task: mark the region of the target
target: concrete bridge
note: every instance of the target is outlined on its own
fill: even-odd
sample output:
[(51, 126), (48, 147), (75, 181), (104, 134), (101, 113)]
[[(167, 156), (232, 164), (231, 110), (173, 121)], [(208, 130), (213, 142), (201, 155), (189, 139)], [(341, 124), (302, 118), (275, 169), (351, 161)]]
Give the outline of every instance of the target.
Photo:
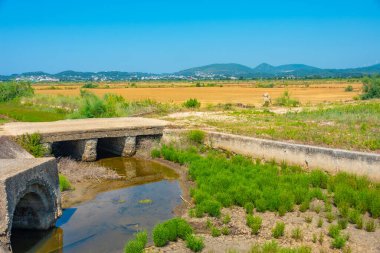
[(42, 141), (49, 151), (56, 156), (71, 156), (79, 160), (86, 161), (95, 161), (99, 152), (110, 152), (120, 156), (131, 156), (138, 152), (144, 152), (157, 140), (158, 142), (163, 133), (163, 129), (167, 125), (166, 121), (151, 119), (129, 117), (131, 118), (113, 118), (91, 119), (65, 120), (53, 122), (35, 123), (23, 123), (25, 122), (10, 123), (3, 125), (2, 134), (10, 136), (18, 136), (28, 133), (38, 133), (42, 136)]
[(54, 226), (56, 220), (61, 214), (61, 200), (60, 195), (57, 165), (54, 158), (42, 158), (38, 159), (32, 158), (25, 158), (21, 159), (0, 159), (0, 251), (10, 251), (10, 241), (12, 229), (41, 229), (45, 230)]
[(39, 133), (42, 138), (42, 142), (54, 156), (63, 156), (68, 155), (83, 161), (96, 161), (99, 152), (109, 152), (122, 156), (131, 156), (137, 153), (150, 152), (150, 147), (160, 140), (164, 129), (167, 124), (165, 121), (141, 118), (112, 118), (110, 119), (89, 119), (71, 120), (43, 123), (27, 123), (19, 122), (6, 124), (0, 127), (0, 253), (4, 251), (11, 251), (10, 241), (12, 229), (18, 228), (23, 229), (48, 229), (54, 226), (56, 220), (61, 214), (61, 201), (57, 165), (54, 158), (34, 158), (5, 136), (15, 137), (25, 134)]

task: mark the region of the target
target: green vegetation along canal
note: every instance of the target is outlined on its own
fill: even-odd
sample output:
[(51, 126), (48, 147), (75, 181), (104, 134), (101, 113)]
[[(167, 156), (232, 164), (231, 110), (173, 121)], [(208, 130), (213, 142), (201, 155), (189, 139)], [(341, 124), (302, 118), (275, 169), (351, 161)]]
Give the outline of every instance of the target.
[[(171, 169), (160, 164), (145, 160), (134, 158), (122, 158), (118, 157), (102, 159), (98, 161), (102, 165), (113, 169), (126, 178), (124, 188), (113, 189), (99, 194), (93, 199), (65, 209), (62, 216), (57, 222), (56, 227), (48, 231), (13, 231), (12, 240), (12, 245), (14, 252), (122, 252), (125, 244), (138, 231), (146, 229), (149, 234), (154, 225), (173, 216), (172, 210), (182, 202), (180, 197), (182, 193), (177, 174)], [(131, 180), (134, 184), (131, 187)]]

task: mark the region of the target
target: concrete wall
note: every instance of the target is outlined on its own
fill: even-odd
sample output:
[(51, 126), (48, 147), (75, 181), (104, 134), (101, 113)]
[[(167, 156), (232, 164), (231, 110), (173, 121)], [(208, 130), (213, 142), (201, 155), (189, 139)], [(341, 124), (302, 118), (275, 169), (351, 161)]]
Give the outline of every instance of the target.
[[(289, 143), (235, 135), (215, 132), (207, 132), (206, 144), (214, 148), (226, 150), (235, 153), (250, 156), (267, 160), (275, 160), (278, 162), (286, 161), (288, 164), (299, 165), (307, 169), (312, 169), (319, 168), (331, 173), (342, 171), (354, 174), (368, 176), (371, 180), (380, 181), (380, 155), (369, 153), (351, 151), (314, 146)], [(165, 130), (163, 140), (166, 143), (178, 140), (181, 136), (182, 131), (174, 130)]]

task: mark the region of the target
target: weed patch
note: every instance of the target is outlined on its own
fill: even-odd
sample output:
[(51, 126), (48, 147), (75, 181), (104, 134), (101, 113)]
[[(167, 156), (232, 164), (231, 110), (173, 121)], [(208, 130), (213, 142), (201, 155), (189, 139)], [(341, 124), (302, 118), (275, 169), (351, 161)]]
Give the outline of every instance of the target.
[(134, 239), (129, 241), (125, 246), (125, 248), (124, 252), (127, 253), (143, 253), (144, 251), (144, 249), (147, 243), (147, 234), (144, 230), (144, 232), (140, 232), (136, 234)]
[(60, 190), (61, 192), (66, 191), (71, 189), (71, 185), (69, 181), (64, 175), (60, 174), (59, 175), (59, 184)]
[(42, 141), (41, 135), (37, 133), (32, 133), (34, 134), (24, 134), (21, 136), (17, 138), (17, 142), (26, 150), (35, 157), (42, 157), (47, 153), (47, 149), (43, 146)]

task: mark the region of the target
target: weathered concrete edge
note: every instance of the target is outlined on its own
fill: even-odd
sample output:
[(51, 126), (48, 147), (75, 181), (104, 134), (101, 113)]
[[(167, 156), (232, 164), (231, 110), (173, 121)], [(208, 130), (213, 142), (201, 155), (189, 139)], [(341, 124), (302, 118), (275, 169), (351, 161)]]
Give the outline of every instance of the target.
[[(83, 140), (87, 139), (102, 138), (113, 138), (129, 136), (154, 135), (162, 134), (164, 127), (162, 126), (156, 126), (152, 127), (136, 127), (125, 129), (100, 130), (86, 131), (61, 132), (51, 133), (40, 133), (42, 138), (42, 142), (47, 143), (51, 142), (64, 141)], [(13, 137), (18, 135), (8, 135), (9, 137)]]
[[(239, 154), (280, 162), (284, 161), (290, 164), (299, 165), (307, 169), (314, 169), (319, 168), (333, 174), (341, 171), (358, 175), (363, 175), (374, 181), (380, 181), (380, 155), (369, 153), (329, 148), (308, 145), (288, 143), (286, 142), (261, 139), (257, 138), (217, 132), (210, 131), (206, 131), (207, 135), (205, 143), (214, 148), (226, 150)], [(164, 129), (164, 134), (163, 141), (167, 143), (176, 139), (174, 138), (180, 138), (180, 133), (187, 130)]]

